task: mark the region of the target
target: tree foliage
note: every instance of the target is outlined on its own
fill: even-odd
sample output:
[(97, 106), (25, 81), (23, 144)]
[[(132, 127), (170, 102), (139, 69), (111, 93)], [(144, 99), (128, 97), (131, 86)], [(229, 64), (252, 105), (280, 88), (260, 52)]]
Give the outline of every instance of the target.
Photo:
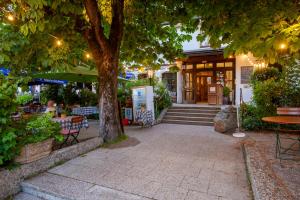
[[(66, 68), (70, 66), (75, 66), (83, 62), (87, 63), (90, 67), (95, 67), (93, 60), (87, 60), (85, 55), (91, 52), (83, 35), (85, 29), (90, 27), (90, 20), (87, 15), (83, 1), (75, 0), (70, 0), (66, 1), (56, 0), (47, 1), (43, 0), (27, 0), (23, 1), (5, 1), (0, 5), (5, 9), (0, 11), (0, 41), (3, 45), (1, 49), (0, 58), (0, 64), (10, 66), (14, 66), (15, 71), (19, 72), (26, 69), (27, 72), (32, 71), (47, 71), (57, 68)], [(176, 56), (179, 56), (182, 50), (182, 41), (191, 39), (190, 33), (197, 27), (197, 20), (192, 19), (193, 14), (189, 12), (187, 5), (191, 7), (192, 3), (181, 1), (143, 1), (129, 0), (125, 1), (124, 16), (124, 34), (120, 51), (120, 60), (124, 64), (130, 64), (154, 66), (167, 60), (173, 61)], [(99, 11), (101, 9), (101, 24), (103, 27), (104, 36), (108, 39), (111, 28), (112, 18), (112, 0), (102, 0), (98, 2)], [(12, 15), (15, 19), (10, 22), (7, 18), (8, 15)], [(182, 33), (177, 32), (179, 22), (181, 26)], [(62, 45), (57, 45), (57, 41), (61, 41)]]
[(289, 56), (296, 58), (300, 58), (300, 42), (299, 38), (300, 32), (300, 19), (299, 15), (300, 11), (300, 5), (299, 0), (247, 0), (239, 1), (225, 0), (219, 1), (203, 0), (199, 0), (199, 9), (198, 14), (200, 17), (201, 33), (198, 37), (199, 40), (205, 40), (208, 36), (211, 47), (219, 47), (226, 44), (228, 45), (226, 51), (227, 55), (234, 52), (239, 53), (248, 53), (249, 51), (253, 53), (255, 57), (263, 58), (272, 63), (280, 61), (283, 54), (289, 54)]

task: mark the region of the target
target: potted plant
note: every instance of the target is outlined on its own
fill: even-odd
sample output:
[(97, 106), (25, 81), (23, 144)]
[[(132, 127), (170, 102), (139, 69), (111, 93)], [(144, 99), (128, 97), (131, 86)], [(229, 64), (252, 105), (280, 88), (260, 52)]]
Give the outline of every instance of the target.
[(61, 112), (61, 116), (59, 117), (64, 118), (68, 117), (67, 116), (68, 111), (67, 113), (67, 111), (63, 109)]
[(230, 92), (231, 92), (229, 87), (225, 86), (223, 88), (223, 103), (224, 105), (228, 105), (229, 101)]
[(51, 153), (54, 139), (61, 141), (63, 140), (63, 136), (60, 133), (60, 125), (52, 120), (52, 116), (49, 113), (41, 115), (35, 116), (30, 119), (25, 126), (25, 130), (20, 133), (17, 138), (19, 142), (20, 146), (20, 155), (15, 158), (15, 161), (22, 164), (32, 162), (47, 156)]

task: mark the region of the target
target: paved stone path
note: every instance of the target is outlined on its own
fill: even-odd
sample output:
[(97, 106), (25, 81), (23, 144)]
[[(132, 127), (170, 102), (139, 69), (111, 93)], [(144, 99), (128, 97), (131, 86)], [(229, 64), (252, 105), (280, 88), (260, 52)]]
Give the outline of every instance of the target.
[(59, 193), (64, 196), (79, 199), (149, 199), (174, 200), (178, 199), (187, 200), (230, 200), (245, 200), (250, 199), (249, 190), (242, 153), (237, 140), (229, 135), (225, 135), (214, 132), (212, 127), (161, 124), (151, 128), (143, 129), (135, 127), (131, 127), (126, 129), (128, 135), (134, 137), (140, 141), (138, 145), (124, 148), (110, 149), (105, 149), (101, 148), (56, 167), (43, 174), (26, 181), (25, 184), (31, 184), (40, 189), (50, 191), (54, 193)]

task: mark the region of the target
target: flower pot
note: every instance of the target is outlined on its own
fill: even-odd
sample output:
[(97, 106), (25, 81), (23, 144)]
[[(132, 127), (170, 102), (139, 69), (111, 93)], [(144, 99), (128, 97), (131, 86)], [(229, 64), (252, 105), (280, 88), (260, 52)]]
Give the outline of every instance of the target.
[(63, 113), (62, 112), (60, 117), (62, 118), (66, 118), (67, 116), (67, 114)]
[(223, 105), (228, 105), (229, 103), (229, 97), (223, 96)]
[(38, 160), (47, 156), (51, 153), (53, 145), (53, 138), (51, 138), (44, 141), (36, 143), (28, 144), (21, 148), (21, 151), (19, 156), (15, 158), (15, 161), (22, 164), (29, 163)]

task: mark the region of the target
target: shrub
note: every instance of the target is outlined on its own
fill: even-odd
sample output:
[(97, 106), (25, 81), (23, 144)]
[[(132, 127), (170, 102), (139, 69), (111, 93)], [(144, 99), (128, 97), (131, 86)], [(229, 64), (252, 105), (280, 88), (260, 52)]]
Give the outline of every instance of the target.
[(67, 86), (63, 88), (63, 90), (62, 94), (63, 100), (66, 105), (69, 105), (80, 104), (80, 100), (79, 96), (76, 92), (76, 87), (71, 84), (68, 84)]
[(161, 112), (164, 109), (172, 105), (172, 100), (168, 90), (167, 89), (165, 85), (161, 82), (155, 85), (154, 91), (155, 95), (154, 99), (155, 103), (155, 115), (158, 116)]
[(29, 93), (25, 93), (21, 95), (17, 95), (16, 100), (17, 103), (21, 105), (24, 105), (32, 101), (33, 99), (33, 95)]
[(261, 116), (257, 113), (257, 109), (255, 105), (251, 104), (241, 104), (240, 108), (241, 118), (242, 120), (241, 125), (244, 129), (249, 130), (256, 130), (260, 129), (263, 125), (263, 124), (261, 120)]
[(60, 130), (61, 128), (59, 123), (52, 121), (52, 117), (50, 113), (49, 113), (38, 116), (35, 116), (30, 119), (26, 124), (25, 132), (24, 130), (22, 134), (18, 135), (18, 140), (22, 147), (23, 146), (27, 144), (41, 142), (50, 138), (54, 138), (58, 141), (62, 141), (64, 137), (60, 134)]
[(79, 94), (80, 100), (80, 105), (83, 106), (94, 106), (98, 104), (98, 97), (96, 93), (94, 93), (88, 89), (85, 88), (81, 90)]
[(257, 108), (258, 112), (260, 116), (268, 116), (275, 115), (276, 113), (276, 108), (279, 106), (283, 96), (284, 90), (284, 86), (282, 82), (283, 81), (277, 81), (274, 79), (269, 79), (267, 80), (262, 82), (258, 82), (254, 85), (253, 90), (253, 101)]
[(289, 66), (286, 67), (284, 71), (284, 75), (285, 91), (284, 98), (282, 102), (283, 105), (286, 106), (296, 107), (300, 107), (300, 63), (299, 61), (295, 61), (294, 63)]
[(225, 97), (229, 97), (230, 93), (230, 88), (226, 86), (223, 88), (223, 96)]
[(63, 86), (61, 85), (48, 85), (48, 86), (42, 90), (40, 96), (41, 94), (42, 103), (45, 104), (50, 100), (54, 100), (57, 103), (62, 103), (63, 101), (63, 95), (62, 97), (63, 91)]
[(268, 67), (264, 68), (255, 70), (251, 76), (251, 83), (254, 84), (257, 82), (261, 82), (265, 81), (269, 79), (273, 79), (277, 80), (280, 79), (281, 75), (281, 74), (277, 68), (271, 67)]
[(7, 164), (16, 156), (18, 152), (17, 148), (16, 133), (16, 129), (12, 127), (13, 123), (11, 119), (11, 114), (15, 112), (17, 108), (16, 98), (16, 94), (19, 81), (4, 76), (4, 75), (0, 74), (0, 166)]

